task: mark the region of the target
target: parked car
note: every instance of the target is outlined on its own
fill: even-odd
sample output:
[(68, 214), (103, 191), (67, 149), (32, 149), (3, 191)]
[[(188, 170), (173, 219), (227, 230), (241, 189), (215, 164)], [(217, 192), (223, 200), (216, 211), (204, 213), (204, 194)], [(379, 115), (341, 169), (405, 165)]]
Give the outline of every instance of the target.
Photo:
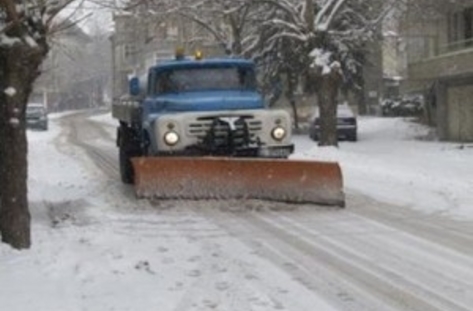
[(31, 103), (27, 105), (26, 113), (26, 117), (27, 127), (29, 128), (33, 128), (37, 129), (46, 130), (48, 129), (48, 117), (46, 109), (43, 104)]
[(389, 98), (384, 99), (381, 103), (382, 115), (389, 117), (417, 117), (422, 115), (424, 111), (424, 99), (422, 95), (405, 95), (401, 97)]
[[(357, 141), (357, 122), (356, 115), (347, 103), (343, 103), (338, 105), (337, 110), (337, 134), (339, 139), (345, 139), (349, 141)], [(312, 140), (317, 141), (319, 136), (319, 113), (318, 108), (312, 117), (309, 128), (309, 135)]]

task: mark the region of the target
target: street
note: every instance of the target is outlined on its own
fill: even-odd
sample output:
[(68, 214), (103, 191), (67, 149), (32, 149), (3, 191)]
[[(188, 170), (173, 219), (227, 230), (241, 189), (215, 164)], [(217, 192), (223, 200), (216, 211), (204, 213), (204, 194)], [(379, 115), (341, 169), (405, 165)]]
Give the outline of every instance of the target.
[[(368, 310), (470, 311), (473, 304), (473, 244), (471, 221), (456, 221), (441, 214), (427, 214), (403, 207), (382, 203), (356, 192), (348, 191), (346, 209), (292, 205), (251, 201), (210, 202), (174, 201), (159, 202), (136, 200), (131, 187), (122, 185), (119, 181), (117, 154), (112, 125), (91, 120), (89, 113), (77, 113), (57, 120), (62, 138), (61, 148), (78, 150), (88, 157), (78, 157), (82, 166), (93, 175), (94, 182), (101, 189), (94, 192), (96, 197), (84, 197), (81, 208), (69, 208), (64, 225), (59, 227), (67, 238), (71, 231), (92, 246), (93, 256), (75, 259), (64, 244), (56, 260), (68, 259), (73, 280), (65, 286), (74, 286), (74, 301), (86, 307), (76, 310), (137, 310), (140, 305), (148, 311), (151, 299), (160, 305), (159, 310)], [(112, 279), (104, 273), (108, 269), (113, 270), (115, 285), (104, 294), (99, 289)], [(145, 280), (129, 277), (129, 269), (147, 271), (150, 277)], [(305, 137), (297, 137), (298, 150), (309, 143)], [(15, 301), (2, 290), (0, 300)], [(88, 247), (81, 246), (80, 254), (90, 251)], [(52, 211), (61, 214), (59, 205)], [(9, 310), (28, 310), (17, 307)], [(129, 298), (121, 298), (125, 292)], [(133, 288), (128, 294), (128, 285)], [(128, 284), (118, 285), (120, 281)]]

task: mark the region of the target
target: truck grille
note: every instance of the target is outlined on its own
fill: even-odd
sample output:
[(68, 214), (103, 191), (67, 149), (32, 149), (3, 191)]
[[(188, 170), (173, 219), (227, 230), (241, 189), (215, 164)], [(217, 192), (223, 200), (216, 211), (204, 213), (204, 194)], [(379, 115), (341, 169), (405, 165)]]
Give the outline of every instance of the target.
[(188, 133), (193, 136), (198, 138), (199, 141), (196, 147), (212, 155), (231, 155), (240, 150), (244, 150), (254, 145), (257, 139), (254, 139), (256, 133), (262, 129), (262, 121), (255, 120), (253, 116), (214, 116), (210, 117), (203, 117), (199, 118), (193, 123), (188, 125)]
[[(213, 131), (216, 136), (222, 135), (226, 135), (228, 132), (230, 124), (226, 122), (228, 118), (233, 118), (235, 121), (233, 124), (235, 128), (231, 129), (237, 134), (247, 128), (250, 138), (254, 138), (258, 132), (262, 130), (262, 120), (257, 120), (252, 116), (231, 116), (227, 117), (217, 116), (213, 117), (203, 117), (199, 118), (194, 122), (189, 124), (187, 130), (188, 135), (202, 139), (204, 139), (212, 128), (213, 124)], [(215, 120), (221, 120), (224, 122), (216, 122), (219, 124), (217, 126)], [(237, 122), (236, 123), (236, 119), (244, 121), (242, 122)]]

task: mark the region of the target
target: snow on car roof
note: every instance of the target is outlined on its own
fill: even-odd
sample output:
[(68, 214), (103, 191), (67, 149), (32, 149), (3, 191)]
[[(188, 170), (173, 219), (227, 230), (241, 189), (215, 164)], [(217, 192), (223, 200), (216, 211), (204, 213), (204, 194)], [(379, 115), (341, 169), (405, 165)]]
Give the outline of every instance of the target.
[[(337, 109), (337, 117), (342, 118), (351, 118), (355, 117), (355, 114), (350, 106), (345, 102), (338, 104)], [(318, 117), (319, 115), (319, 109), (320, 108), (316, 107), (312, 116), (311, 119), (314, 119)]]
[(42, 108), (45, 106), (41, 103), (28, 103), (27, 107), (38, 107)]

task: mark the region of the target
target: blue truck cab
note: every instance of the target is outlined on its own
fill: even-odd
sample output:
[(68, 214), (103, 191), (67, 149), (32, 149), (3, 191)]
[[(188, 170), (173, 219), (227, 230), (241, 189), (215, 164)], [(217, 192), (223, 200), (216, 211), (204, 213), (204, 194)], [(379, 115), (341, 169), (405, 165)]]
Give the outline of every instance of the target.
[(238, 58), (214, 58), (210, 59), (177, 57), (176, 59), (161, 62), (149, 68), (146, 75), (129, 79), (129, 92), (113, 103), (112, 114), (120, 123), (117, 132), (117, 144), (119, 148), (122, 181), (130, 183), (133, 179), (130, 158), (140, 156), (210, 156), (286, 158), (295, 150), (291, 140), (291, 117), (285, 110), (266, 109), (262, 98), (257, 89), (255, 64), (249, 60)]

